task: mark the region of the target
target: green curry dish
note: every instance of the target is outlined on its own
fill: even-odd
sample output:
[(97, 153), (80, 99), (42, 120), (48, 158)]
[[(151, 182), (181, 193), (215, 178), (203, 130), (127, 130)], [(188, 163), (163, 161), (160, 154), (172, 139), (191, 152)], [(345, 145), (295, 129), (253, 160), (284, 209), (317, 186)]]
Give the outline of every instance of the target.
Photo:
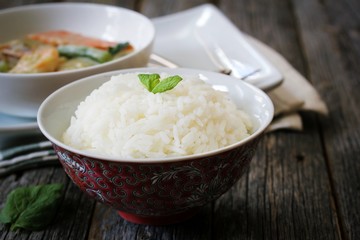
[(44, 32), (31, 33), (21, 38), (2, 43), (0, 41), (0, 72), (9, 73), (38, 73), (63, 71), (84, 68), (109, 62), (120, 58), (133, 52), (134, 48), (130, 42), (114, 42), (86, 36), (73, 32), (61, 30), (52, 30)]
[(58, 49), (60, 56), (64, 56), (68, 58), (81, 57), (86, 57), (94, 60), (100, 63), (103, 63), (111, 60), (112, 56), (110, 52), (90, 47), (74, 45), (61, 45), (56, 49)]

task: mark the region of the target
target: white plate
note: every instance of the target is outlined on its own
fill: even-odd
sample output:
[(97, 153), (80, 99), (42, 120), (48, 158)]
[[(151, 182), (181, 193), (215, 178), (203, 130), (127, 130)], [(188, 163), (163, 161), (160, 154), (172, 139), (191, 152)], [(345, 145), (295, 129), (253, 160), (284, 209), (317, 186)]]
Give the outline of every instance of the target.
[(36, 129), (37, 127), (36, 119), (34, 118), (24, 118), (13, 116), (8, 115), (1, 113), (0, 114), (0, 134), (2, 133), (16, 131), (14, 130), (19, 130), (24, 131), (32, 129)]
[(8, 115), (0, 113), (0, 149), (1, 149), (6, 145), (9, 140), (15, 138), (19, 136), (26, 136), (36, 134), (40, 132), (35, 118), (22, 118)]
[(246, 81), (264, 90), (269, 89), (281, 83), (282, 77), (278, 70), (274, 67), (260, 54), (251, 46), (244, 36), (231, 21), (220, 12), (217, 8), (210, 4), (205, 4), (194, 8), (173, 14), (152, 19), (156, 30), (156, 35), (154, 48), (154, 52), (181, 67), (194, 68), (215, 71), (219, 71), (219, 66), (215, 63), (219, 61), (213, 58), (219, 54), (216, 54), (217, 50), (221, 50), (220, 54), (225, 54), (228, 59), (237, 61), (261, 70), (255, 74), (247, 78)]

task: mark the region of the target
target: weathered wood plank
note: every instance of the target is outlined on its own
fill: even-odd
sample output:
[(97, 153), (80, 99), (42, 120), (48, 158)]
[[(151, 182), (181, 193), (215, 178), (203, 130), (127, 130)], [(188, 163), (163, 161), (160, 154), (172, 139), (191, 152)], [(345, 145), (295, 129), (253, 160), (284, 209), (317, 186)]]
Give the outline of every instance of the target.
[[(267, 135), (260, 145), (247, 177), (239, 182), (232, 191), (226, 194), (217, 202), (214, 217), (214, 226), (217, 226), (216, 233), (217, 239), (227, 233), (225, 239), (235, 239), (239, 237), (246, 239), (339, 239), (340, 235), (337, 226), (336, 213), (333, 209), (332, 195), (325, 158), (322, 154), (322, 144), (315, 115), (304, 115), (305, 125), (305, 131), (301, 133), (287, 132), (274, 133)], [(291, 3), (284, 1), (230, 1), (224, 0), (220, 2), (220, 7), (240, 29), (256, 37), (277, 50), (295, 66), (301, 72), (306, 75), (306, 69), (297, 30), (296, 21), (293, 16)], [(224, 223), (227, 218), (235, 222), (231, 225)], [(320, 225), (319, 219), (323, 219)]]
[(141, 7), (141, 11), (142, 13), (150, 18), (152, 18), (166, 15), (185, 10), (189, 8), (197, 6), (206, 3), (210, 2), (209, 1), (203, 0), (183, 0), (179, 1), (167, 0), (143, 0), (142, 3)]
[[(89, 228), (95, 204), (95, 201), (91, 199), (86, 195), (81, 192), (71, 181), (67, 179), (67, 184), (65, 185), (65, 189), (64, 198), (52, 225), (51, 225), (42, 232), (33, 233), (29, 239), (40, 239), (40, 235), (42, 239), (79, 239), (79, 240), (87, 238)], [(63, 169), (59, 169), (60, 175), (64, 175)]]
[[(14, 0), (10, 1), (0, 1), (0, 9), (10, 8), (13, 7), (26, 5), (35, 4), (45, 3), (54, 2), (74, 2), (74, 1), (69, 0), (57, 1), (37, 0)], [(103, 1), (95, 0), (89, 1), (83, 0), (79, 0), (75, 2), (95, 3), (112, 5), (127, 8), (136, 10), (137, 2), (140, 0), (101, 0)]]
[[(314, 84), (320, 91), (324, 97), (330, 109), (330, 117), (321, 119), (321, 127), (324, 134), (323, 139), (331, 173), (331, 177), (336, 195), (336, 205), (340, 216), (344, 239), (358, 239), (360, 235), (360, 174), (360, 149), (360, 113), (358, 104), (360, 100), (359, 89), (360, 38), (359, 29), (359, 1), (301, 1), (293, 0), (295, 7), (309, 68), (310, 76)], [(357, 9), (352, 7), (357, 5)]]
[(0, 9), (7, 8), (15, 7), (20, 6), (32, 4), (39, 3), (44, 3), (49, 1), (43, 0), (13, 0), (11, 1), (0, 1)]
[[(249, 174), (236, 185), (233, 190), (224, 195), (216, 204), (214, 224), (217, 228), (216, 233), (217, 238), (225, 234), (225, 239), (235, 239), (239, 237), (246, 239), (340, 239), (337, 227), (337, 221), (333, 208), (329, 184), (321, 152), (313, 153), (319, 150), (319, 140), (313, 137), (313, 132), (317, 126), (307, 126), (306, 133), (299, 134), (295, 133), (286, 133), (287, 137), (281, 137), (282, 133), (272, 134), (266, 136), (259, 146), (258, 152), (251, 165)], [(300, 146), (299, 141), (306, 141), (312, 143), (305, 146)], [(232, 224), (226, 224), (231, 218)]]
[[(138, 0), (93, 0), (89, 1), (83, 0), (77, 0), (76, 2), (94, 3), (104, 4), (117, 6), (125, 8), (134, 9), (135, 9), (137, 1)], [(64, 0), (61, 2), (73, 2), (75, 1), (68, 0)]]
[(89, 240), (105, 239), (109, 240), (114, 239), (155, 239), (159, 240), (164, 239), (164, 240), (171, 239), (210, 239), (211, 237), (210, 223), (211, 219), (211, 206), (204, 207), (199, 213), (191, 219), (185, 222), (177, 224), (162, 226), (139, 225), (128, 222), (119, 216), (115, 210), (99, 203), (96, 207), (89, 235)]

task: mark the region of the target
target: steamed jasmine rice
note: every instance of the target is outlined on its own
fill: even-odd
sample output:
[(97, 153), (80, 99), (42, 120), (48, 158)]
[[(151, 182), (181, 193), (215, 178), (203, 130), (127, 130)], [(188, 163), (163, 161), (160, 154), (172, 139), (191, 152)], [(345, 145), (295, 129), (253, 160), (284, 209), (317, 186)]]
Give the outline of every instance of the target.
[[(136, 158), (153, 158), (192, 155), (211, 151), (234, 143), (248, 136), (252, 130), (252, 123), (249, 116), (244, 112), (238, 109), (225, 93), (214, 89), (196, 76), (180, 76), (184, 79), (173, 89), (165, 92), (156, 94), (149, 92), (139, 80), (136, 72), (115, 76), (91, 93), (84, 101), (80, 103), (71, 121), (70, 125), (63, 135), (63, 142), (77, 149), (89, 151), (104, 155), (115, 157)], [(161, 74), (161, 78), (166, 78), (167, 74)]]

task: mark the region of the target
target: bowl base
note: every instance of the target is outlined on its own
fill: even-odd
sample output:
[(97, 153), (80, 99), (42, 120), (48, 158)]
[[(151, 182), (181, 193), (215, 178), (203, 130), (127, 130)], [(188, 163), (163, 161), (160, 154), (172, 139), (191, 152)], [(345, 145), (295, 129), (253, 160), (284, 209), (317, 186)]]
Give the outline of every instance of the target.
[(123, 218), (128, 221), (136, 224), (155, 225), (168, 225), (178, 223), (187, 220), (191, 218), (199, 212), (199, 211), (198, 207), (197, 209), (191, 209), (177, 214), (166, 216), (145, 216), (128, 213), (120, 211), (118, 211), (118, 214)]

